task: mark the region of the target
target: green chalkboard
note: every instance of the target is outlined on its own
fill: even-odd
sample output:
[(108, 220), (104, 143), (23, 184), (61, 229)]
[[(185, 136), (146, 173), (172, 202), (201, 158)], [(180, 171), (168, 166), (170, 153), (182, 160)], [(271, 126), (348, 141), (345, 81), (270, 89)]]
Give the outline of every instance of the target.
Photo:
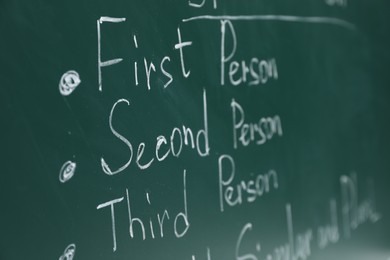
[(386, 260), (390, 258), (390, 137), (390, 90), (390, 61), (389, 4), (383, 0), (305, 0), (301, 1), (271, 0), (191, 0), (37, 1), (3, 0), (0, 4), (0, 77), (1, 151), (0, 198), (0, 259), (89, 259), (288, 260), (321, 259)]

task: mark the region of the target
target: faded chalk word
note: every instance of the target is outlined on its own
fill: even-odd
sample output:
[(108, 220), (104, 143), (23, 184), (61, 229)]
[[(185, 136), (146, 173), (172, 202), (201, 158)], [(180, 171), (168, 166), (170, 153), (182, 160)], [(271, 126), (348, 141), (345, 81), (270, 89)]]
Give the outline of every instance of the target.
[(270, 117), (264, 117), (260, 118), (257, 122), (251, 123), (245, 122), (245, 114), (244, 110), (240, 104), (233, 99), (231, 103), (232, 110), (233, 130), (233, 146), (237, 150), (239, 142), (243, 147), (247, 146), (251, 143), (255, 143), (257, 145), (261, 145), (272, 139), (276, 136), (281, 137), (283, 134), (282, 125), (280, 117), (277, 115)]
[(274, 189), (274, 190), (278, 189), (278, 176), (275, 170), (270, 169), (267, 173), (254, 175), (251, 179), (246, 181), (242, 180), (235, 180), (236, 171), (235, 162), (231, 156), (227, 155), (220, 156), (218, 161), (219, 177), (219, 187), (220, 209), (223, 213), (225, 204), (232, 207), (245, 203), (252, 203), (256, 201), (256, 199), (261, 197), (269, 193)]
[(317, 229), (317, 240), (318, 246), (321, 250), (322, 249), (326, 248), (328, 245), (337, 243), (339, 240), (340, 234), (339, 236), (339, 231), (337, 215), (337, 205), (336, 200), (332, 199), (329, 204), (330, 206), (330, 223), (326, 225), (320, 226)]
[[(211, 260), (211, 256), (210, 249), (211, 248), (207, 247), (207, 258), (205, 259), (210, 260)], [(195, 255), (192, 255), (192, 260), (196, 260), (197, 259)], [(203, 259), (205, 258), (200, 258)]]
[(63, 74), (60, 80), (59, 85), (59, 90), (61, 94), (61, 95), (66, 96), (70, 95), (79, 85), (81, 82), (80, 76), (79, 75), (76, 71), (72, 70)]
[[(250, 86), (265, 84), (271, 80), (278, 80), (278, 72), (276, 58), (263, 59), (255, 57), (250, 58), (249, 61), (243, 60), (239, 60), (233, 59), (237, 50), (238, 42), (234, 27), (230, 20), (221, 20), (221, 57), (220, 61), (221, 71), (221, 85), (225, 85), (226, 67), (228, 71), (228, 82), (235, 86), (245, 84)], [(230, 32), (232, 40), (231, 44), (227, 44), (227, 35), (226, 33), (227, 27)], [(232, 47), (230, 51), (225, 50), (227, 45)]]
[[(258, 245), (260, 244), (258, 242), (252, 252), (248, 252), (244, 253), (241, 249), (244, 242), (245, 235), (250, 231), (251, 231), (253, 227), (252, 223), (248, 223), (244, 225), (240, 232), (239, 236), (237, 240), (236, 245), (235, 260), (258, 260), (262, 259), (271, 260), (305, 260), (309, 258), (312, 252), (311, 248), (311, 244), (313, 239), (313, 232), (310, 228), (301, 233), (295, 235), (294, 232), (292, 218), (291, 205), (287, 204), (286, 206), (287, 220), (287, 234), (288, 242), (280, 246), (274, 248), (271, 253), (267, 254), (265, 258), (258, 256), (259, 252), (261, 253), (261, 249)], [(245, 248), (249, 248), (246, 245)]]
[(64, 163), (64, 164), (61, 168), (59, 176), (59, 179), (61, 183), (64, 183), (68, 181), (74, 176), (76, 169), (76, 163), (71, 161), (68, 161)]
[(348, 0), (325, 0), (325, 3), (330, 6), (337, 6), (346, 7), (348, 3)]
[(375, 203), (375, 199), (373, 193), (373, 187), (369, 186), (369, 190), (368, 193), (372, 196), (369, 198), (359, 201), (358, 186), (358, 182), (356, 173), (352, 173), (350, 176), (344, 175), (340, 177), (341, 190), (342, 200), (341, 211), (343, 227), (343, 231), (345, 238), (350, 238), (351, 234), (351, 230), (356, 230), (360, 225), (370, 221), (371, 223), (375, 223), (381, 219), (381, 215), (376, 211)]
[(62, 255), (60, 256), (59, 260), (72, 260), (74, 258), (76, 250), (76, 245), (74, 244), (70, 244), (64, 251)]

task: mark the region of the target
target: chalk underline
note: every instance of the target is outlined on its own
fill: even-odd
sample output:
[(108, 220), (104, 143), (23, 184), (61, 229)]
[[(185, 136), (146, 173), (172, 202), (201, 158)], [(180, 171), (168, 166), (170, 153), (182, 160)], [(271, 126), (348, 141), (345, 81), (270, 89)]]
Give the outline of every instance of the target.
[(274, 15), (271, 14), (267, 15), (223, 15), (219, 16), (207, 15), (196, 16), (188, 18), (182, 20), (183, 23), (198, 20), (221, 20), (244, 21), (256, 20), (265, 21), (273, 21), (290, 22), (303, 23), (324, 24), (328, 24), (340, 26), (350, 30), (356, 30), (356, 26), (349, 22), (338, 18), (328, 17), (313, 17), (315, 16), (309, 17), (302, 16), (280, 15)]

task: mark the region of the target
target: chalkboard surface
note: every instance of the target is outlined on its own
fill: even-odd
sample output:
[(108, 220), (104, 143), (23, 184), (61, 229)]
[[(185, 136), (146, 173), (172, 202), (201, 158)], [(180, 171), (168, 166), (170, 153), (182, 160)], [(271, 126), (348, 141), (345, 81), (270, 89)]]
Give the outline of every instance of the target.
[(288, 260), (321, 259), (390, 260), (390, 128), (389, 75), (390, 61), (389, 4), (383, 0), (306, 0), (300, 1), (270, 0), (193, 0), (37, 1), (3, 0), (0, 4), (0, 102), (1, 106), (0, 259), (185, 259)]

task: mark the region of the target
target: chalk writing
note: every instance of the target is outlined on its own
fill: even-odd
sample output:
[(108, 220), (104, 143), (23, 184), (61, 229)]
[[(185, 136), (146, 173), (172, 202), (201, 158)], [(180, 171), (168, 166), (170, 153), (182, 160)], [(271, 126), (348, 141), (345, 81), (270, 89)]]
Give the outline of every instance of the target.
[(68, 162), (65, 162), (63, 166), (62, 166), (60, 170), (59, 177), (60, 182), (64, 183), (68, 181), (74, 176), (76, 169), (76, 163), (71, 161), (66, 161)]
[[(238, 41), (234, 27), (230, 20), (221, 20), (221, 80), (221, 85), (225, 85), (225, 67), (228, 67), (229, 83), (235, 86), (242, 84), (254, 85), (265, 84), (271, 79), (278, 80), (278, 72), (275, 58), (271, 58), (267, 60), (254, 57), (250, 58), (250, 62), (244, 61), (246, 60), (238, 61), (233, 59), (238, 47)], [(230, 51), (226, 50), (227, 28), (231, 35), (232, 47)]]
[[(271, 99), (267, 91), (284, 91), (279, 87), (290, 79), (284, 48), (271, 53), (263, 49), (258, 37), (242, 38), (241, 30), (244, 23), (284, 24), (272, 33), (288, 32), (290, 22), (299, 30), (299, 24), (306, 24), (308, 30), (319, 25), (332, 26), (353, 34), (358, 30), (353, 23), (340, 18), (324, 16), (300, 16), (272, 13), (272, 9), (256, 10), (240, 15), (239, 3), (236, 11), (229, 14), (229, 4), (216, 0), (185, 0), (182, 4), (191, 16), (197, 10), (204, 14), (187, 17), (175, 17), (175, 23), (165, 22), (172, 25), (171, 31), (162, 31), (154, 36), (155, 28), (146, 31), (136, 27), (138, 16), (130, 17), (94, 16), (92, 27), (97, 36), (94, 63), (98, 88), (93, 88), (100, 96), (111, 90), (112, 92), (96, 102), (103, 107), (109, 102), (106, 125), (109, 136), (98, 141), (104, 152), (94, 163), (107, 183), (107, 193), (102, 192), (103, 200), (93, 205), (92, 210), (100, 217), (98, 225), (109, 252), (119, 257), (133, 245), (142, 246), (152, 243), (177, 241), (184, 243), (192, 242), (191, 232), (205, 239), (200, 248), (185, 249), (189, 260), (218, 258), (219, 244), (197, 230), (200, 222), (209, 228), (210, 223), (195, 218), (203, 214), (208, 217), (222, 216), (221, 223), (226, 226), (225, 219), (234, 219), (234, 225), (225, 227), (227, 236), (223, 238), (232, 248), (223, 248), (224, 259), (230, 256), (238, 260), (307, 260), (318, 250), (323, 250), (352, 237), (352, 232), (365, 223), (375, 223), (383, 218), (376, 208), (373, 184), (369, 185), (366, 198), (361, 199), (356, 173), (339, 176), (340, 199), (333, 194), (325, 198), (323, 216), (318, 217), (315, 209), (307, 209), (305, 204), (296, 207), (300, 200), (287, 194), (281, 200), (281, 194), (286, 192), (284, 185), (301, 173), (295, 171), (294, 162), (285, 165), (287, 155), (276, 160), (267, 151), (273, 143), (281, 142), (279, 147), (286, 147), (292, 144), (289, 131), (296, 122), (280, 109), (270, 113), (249, 108), (260, 101), (253, 93), (264, 93), (264, 100)], [(159, 99), (169, 102), (171, 97), (184, 102), (202, 104), (192, 110), (194, 118), (199, 117), (198, 125), (190, 128), (191, 120), (180, 114), (168, 125), (153, 125), (157, 132), (153, 138), (138, 135), (138, 131), (145, 131), (140, 124), (132, 124), (132, 113), (140, 113), (135, 106), (145, 105), (143, 113), (155, 112), (149, 106)], [(262, 241), (274, 230), (258, 230), (253, 219), (267, 222), (260, 213), (270, 205), (261, 203), (269, 199), (280, 202), (272, 207), (282, 218), (281, 240)], [(62, 74), (59, 84), (59, 91), (62, 96), (70, 96), (82, 82), (79, 75), (74, 69)], [(59, 181), (66, 184), (75, 174), (76, 162), (66, 161), (60, 170)], [(109, 30), (128, 29), (124, 34), (125, 44), (111, 45), (106, 43), (114, 40)], [(328, 10), (336, 10), (340, 7), (347, 8), (347, 0), (323, 0), (321, 4)], [(187, 172), (191, 172), (191, 167), (202, 170), (193, 174), (210, 182), (194, 182), (193, 186), (188, 185)], [(74, 260), (76, 244), (70, 244), (58, 260)], [(178, 181), (166, 171), (181, 164)], [(214, 22), (215, 26), (203, 31), (192, 31), (199, 25)], [(199, 35), (213, 31), (219, 38), (199, 39)], [(179, 100), (184, 96), (172, 94), (180, 88), (191, 99)], [(288, 96), (281, 99), (288, 104), (301, 101)], [(171, 200), (165, 193), (169, 188), (179, 200)], [(162, 169), (158, 181), (154, 182), (153, 170), (160, 171), (159, 165)], [(251, 160), (258, 169), (254, 172), (248, 171)], [(204, 205), (194, 200), (204, 198), (211, 201)], [(239, 213), (244, 212), (260, 212), (257, 217)], [(174, 111), (180, 111), (179, 102), (172, 102)], [(134, 89), (116, 91), (121, 84)], [(161, 44), (166, 35), (171, 35), (167, 44)], [(115, 84), (107, 84), (110, 72)], [(226, 141), (227, 151), (217, 146)], [(220, 135), (225, 127), (229, 138)], [(121, 151), (125, 157), (114, 158)], [(68, 138), (77, 136), (68, 131)], [(196, 89), (203, 92), (197, 98)], [(127, 129), (120, 124), (126, 120)], [(226, 234), (219, 232), (218, 240)], [(206, 88), (211, 95), (208, 101)], [(107, 139), (114, 147), (106, 145)], [(144, 102), (148, 96), (152, 102)], [(118, 46), (128, 50), (117, 50)], [(130, 176), (122, 175), (126, 170)], [(177, 118), (186, 118), (178, 122)], [(139, 95), (144, 90), (145, 96)]]
[(348, 1), (346, 0), (325, 0), (325, 3), (330, 6), (337, 6), (346, 7), (348, 3)]
[(338, 242), (339, 240), (339, 230), (337, 212), (337, 203), (335, 199), (333, 199), (329, 201), (330, 207), (330, 224), (323, 226), (319, 226), (317, 230), (317, 236), (318, 246), (321, 250), (322, 249), (326, 248), (329, 244), (334, 244)]
[[(239, 205), (245, 202), (250, 203), (254, 202), (257, 198), (261, 197), (266, 194), (270, 193), (272, 189), (278, 189), (278, 176), (275, 170), (270, 170), (264, 174), (258, 174), (248, 181), (244, 181), (242, 180), (236, 184), (233, 184), (235, 180), (236, 171), (235, 162), (231, 156), (227, 155), (221, 155), (218, 160), (219, 178), (219, 182), (220, 210), (224, 212), (224, 207), (225, 203), (231, 207)], [(228, 173), (226, 178), (226, 167), (229, 173)]]
[(63, 253), (60, 257), (59, 260), (73, 260), (73, 259), (75, 255), (76, 250), (76, 246), (75, 244), (71, 244), (69, 245), (68, 245), (66, 249), (65, 249)]
[(348, 239), (351, 235), (351, 230), (355, 230), (362, 224), (368, 221), (375, 223), (381, 219), (381, 215), (377, 212), (372, 198), (368, 198), (359, 203), (358, 188), (358, 182), (356, 173), (352, 173), (350, 176), (344, 175), (340, 177), (341, 190), (342, 198), (342, 204), (341, 206), (342, 210), (343, 232), (344, 236)]
[(60, 80), (59, 86), (59, 90), (61, 94), (61, 95), (66, 96), (70, 95), (79, 85), (81, 82), (80, 76), (79, 75), (76, 71), (72, 70), (69, 71), (63, 74)]
[[(288, 260), (296, 260), (300, 259), (304, 260), (308, 258), (311, 254), (312, 248), (313, 233), (312, 229), (308, 229), (302, 233), (294, 234), (294, 233), (291, 204), (287, 204), (286, 207), (287, 233), (288, 242), (280, 246), (275, 247), (272, 253), (266, 254), (266, 260), (277, 260), (281, 259)], [(245, 235), (253, 229), (253, 223), (247, 223), (241, 230), (236, 243), (236, 247), (235, 252), (236, 260), (260, 260), (258, 253), (262, 251), (258, 242), (256, 245), (254, 250), (258, 252), (252, 252), (244, 253), (241, 250), (241, 246), (245, 237)]]
[[(138, 235), (145, 241), (149, 236), (151, 239), (164, 238), (164, 227), (169, 224), (172, 229), (174, 234), (177, 238), (181, 238), (186, 235), (190, 227), (187, 198), (187, 173), (185, 169), (183, 172), (183, 211), (178, 212), (175, 217), (171, 219), (172, 214), (166, 209), (158, 213), (146, 220), (136, 216), (129, 191), (130, 190), (126, 189), (126, 204), (128, 215), (128, 222), (129, 224), (128, 229), (130, 238), (132, 239)], [(116, 233), (117, 228), (116, 221), (116, 207), (120, 207), (125, 197), (124, 196), (99, 204), (97, 207), (98, 210), (103, 208), (110, 207), (111, 224), (112, 231), (113, 251), (114, 253), (117, 249), (117, 237)], [(152, 206), (150, 195), (147, 191), (145, 197), (146, 203), (150, 206)], [(138, 232), (135, 231), (135, 227), (137, 227)], [(159, 230), (156, 234), (155, 230)], [(149, 226), (146, 225), (148, 222)]]
[(233, 99), (231, 103), (232, 112), (233, 128), (233, 145), (236, 150), (240, 143), (243, 147), (247, 146), (251, 143), (255, 143), (257, 145), (262, 145), (276, 136), (282, 137), (283, 133), (281, 120), (280, 116), (276, 115), (271, 117), (264, 117), (260, 118), (257, 122), (253, 123), (245, 123), (245, 112), (241, 105)]
[[(198, 155), (202, 157), (208, 156), (210, 151), (209, 140), (209, 135), (207, 113), (207, 103), (206, 91), (203, 92), (203, 128), (199, 130), (195, 135), (192, 129), (183, 125), (181, 128), (175, 127), (172, 129), (169, 140), (163, 135), (158, 136), (154, 147), (155, 157), (148, 160), (147, 163), (141, 163), (141, 159), (143, 159), (143, 154), (146, 146), (146, 142), (140, 142), (138, 146), (136, 158), (136, 163), (140, 170), (144, 170), (150, 167), (155, 162), (155, 158), (159, 162), (163, 161), (170, 155), (174, 157), (179, 157), (181, 154), (184, 146), (188, 147), (197, 151)], [(101, 165), (103, 172), (109, 175), (115, 175), (125, 170), (131, 163), (133, 156), (133, 145), (128, 139), (114, 129), (113, 124), (113, 114), (119, 104), (123, 103), (130, 107), (130, 101), (123, 99), (119, 99), (113, 106), (110, 113), (109, 124), (112, 134), (126, 145), (129, 151), (129, 158), (125, 164), (116, 170), (112, 170), (104, 158), (101, 158)]]

